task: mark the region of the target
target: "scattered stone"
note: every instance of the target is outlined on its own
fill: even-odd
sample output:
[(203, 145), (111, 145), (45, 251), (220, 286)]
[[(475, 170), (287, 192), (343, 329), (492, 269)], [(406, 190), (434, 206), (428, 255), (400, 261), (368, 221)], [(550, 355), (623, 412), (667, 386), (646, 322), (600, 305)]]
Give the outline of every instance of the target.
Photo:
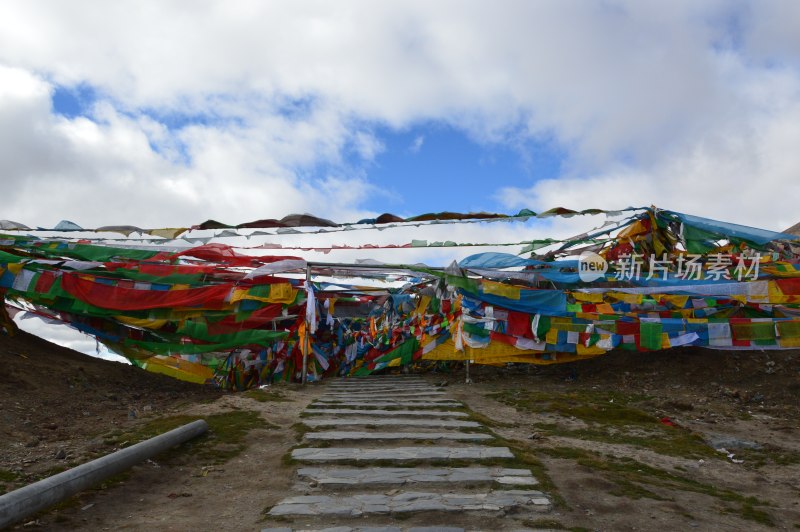
[(712, 434), (708, 436), (707, 442), (710, 446), (715, 449), (723, 448), (728, 449), (753, 449), (757, 450), (762, 448), (762, 445), (755, 442), (744, 440), (732, 436), (717, 434)]
[(59, 448), (56, 452), (54, 456), (57, 459), (61, 460), (66, 459), (67, 455), (67, 451), (63, 448)]

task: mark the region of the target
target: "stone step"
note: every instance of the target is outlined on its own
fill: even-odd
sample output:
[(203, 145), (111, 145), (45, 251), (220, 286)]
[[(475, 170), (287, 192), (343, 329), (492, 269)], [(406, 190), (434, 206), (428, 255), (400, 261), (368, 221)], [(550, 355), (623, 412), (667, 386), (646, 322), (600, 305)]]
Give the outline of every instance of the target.
[(337, 393), (383, 393), (404, 392), (408, 393), (443, 392), (440, 388), (430, 387), (431, 386), (398, 387), (383, 386), (379, 387), (343, 387), (329, 388), (325, 390), (325, 394)]
[[(355, 397), (349, 398), (341, 396), (350, 394), (337, 393), (331, 394), (325, 394), (320, 396), (316, 401), (327, 402), (339, 402), (345, 400), (367, 402), (371, 402), (377, 400), (395, 402), (415, 401), (434, 402), (458, 402), (454, 399), (446, 396), (440, 393), (433, 396), (420, 398), (410, 397), (389, 397), (377, 398), (368, 396), (364, 397)], [(337, 397), (330, 397), (334, 395)]]
[(297, 470), (298, 477), (323, 487), (327, 486), (398, 485), (417, 483), (458, 483), (495, 482), (502, 485), (519, 485), (532, 486), (539, 483), (527, 469), (511, 469), (499, 467), (428, 468), (376, 467), (355, 468), (315, 467), (307, 467)]
[(403, 528), (395, 526), (359, 526), (355, 527), (343, 526), (332, 527), (321, 529), (308, 529), (310, 528), (295, 529), (282, 527), (280, 528), (263, 528), (261, 532), (352, 532), (465, 532), (465, 529), (460, 527), (440, 526), (430, 526)]
[(385, 381), (375, 381), (371, 382), (367, 381), (350, 381), (328, 382), (325, 386), (332, 387), (369, 387), (392, 386), (436, 386), (438, 385), (421, 380), (405, 380)]
[(444, 392), (434, 391), (419, 391), (396, 389), (391, 390), (371, 391), (354, 391), (350, 392), (344, 391), (326, 392), (324, 397), (374, 397), (383, 394), (390, 394), (394, 397), (411, 397), (432, 395), (432, 396), (445, 394)]
[(467, 417), (468, 414), (461, 412), (433, 410), (383, 410), (379, 409), (365, 410), (341, 408), (312, 408), (308, 407), (304, 412), (305, 414), (318, 415), (374, 415), (414, 417), (418, 416), (431, 417)]
[(459, 402), (447, 399), (427, 401), (411, 400), (383, 400), (377, 401), (361, 400), (357, 401), (349, 400), (333, 400), (320, 398), (311, 404), (310, 407), (315, 407), (324, 406), (374, 408), (381, 407), (402, 407), (425, 408), (460, 407), (464, 405)]
[(444, 391), (438, 388), (428, 387), (386, 387), (360, 388), (330, 388), (325, 391), (324, 395), (337, 394), (374, 394), (413, 393), (417, 394), (432, 393), (443, 393)]
[(447, 460), (470, 459), (476, 460), (502, 458), (513, 458), (511, 451), (506, 447), (479, 446), (449, 447), (415, 446), (417, 447), (398, 447), (373, 449), (367, 448), (333, 447), (325, 448), (302, 448), (294, 449), (291, 455), (293, 459), (308, 462), (331, 462), (351, 460), (358, 462), (366, 462), (376, 460), (385, 460), (399, 462), (413, 460)]
[(371, 380), (367, 379), (346, 379), (326, 381), (328, 386), (355, 385), (374, 385), (397, 384), (416, 384), (431, 385), (433, 384), (423, 379), (415, 378), (403, 378), (401, 379), (375, 379)]
[(346, 440), (440, 440), (465, 441), (476, 441), (493, 439), (492, 435), (481, 433), (449, 432), (374, 432), (352, 431), (322, 431), (306, 433), (304, 437), (308, 440), (337, 441)]
[(446, 512), (480, 511), (489, 512), (498, 512), (521, 508), (532, 510), (547, 511), (550, 507), (550, 502), (541, 491), (525, 490), (500, 490), (482, 494), (464, 494), (416, 492), (407, 492), (390, 495), (377, 494), (373, 495), (333, 496), (316, 495), (289, 497), (277, 504), (267, 514), (271, 516), (348, 516), (355, 517), (369, 515), (394, 514), (429, 511)]
[(412, 387), (416, 388), (420, 387), (435, 388), (437, 387), (424, 382), (404, 383), (400, 382), (394, 383), (360, 383), (356, 382), (354, 383), (328, 384), (327, 389), (365, 389), (390, 387), (399, 388)]
[(398, 417), (396, 418), (388, 418), (384, 417), (376, 418), (365, 416), (360, 416), (353, 418), (306, 418), (302, 419), (302, 423), (310, 427), (335, 426), (396, 426), (419, 427), (441, 427), (476, 428), (481, 426), (478, 422), (453, 419), (426, 419), (422, 418), (412, 419)]

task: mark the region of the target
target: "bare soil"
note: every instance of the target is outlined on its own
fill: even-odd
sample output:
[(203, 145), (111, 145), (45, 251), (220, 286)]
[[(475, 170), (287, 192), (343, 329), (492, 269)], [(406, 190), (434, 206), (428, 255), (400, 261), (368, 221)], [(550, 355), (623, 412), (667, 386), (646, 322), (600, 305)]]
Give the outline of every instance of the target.
[[(732, 352), (683, 349), (659, 353), (616, 353), (576, 364), (542, 367), (472, 367), (473, 384), (465, 385), (463, 372), (425, 374), (430, 383), (446, 384), (450, 395), (466, 403), (474, 415), (515, 450), (521, 460), (532, 467), (556, 502), (552, 512), (530, 521), (509, 521), (509, 527), (585, 530), (755, 530), (800, 529), (800, 352)], [(21, 332), (16, 337), (0, 336), (0, 494), (129, 444), (121, 440), (158, 420), (176, 415), (207, 416), (223, 413), (256, 411), (264, 426), (248, 430), (240, 449), (226, 458), (209, 452), (214, 439), (185, 446), (133, 468), (130, 472), (15, 526), (35, 530), (217, 530), (259, 530), (268, 524), (263, 512), (287, 495), (297, 495), (294, 467), (282, 459), (300, 438), (294, 427), (303, 408), (324, 390), (325, 383), (303, 387), (283, 384), (267, 395), (226, 393), (148, 373), (129, 366), (88, 357)], [(432, 516), (418, 515), (396, 522), (401, 527), (426, 525)], [(716, 451), (722, 441), (728, 453)]]

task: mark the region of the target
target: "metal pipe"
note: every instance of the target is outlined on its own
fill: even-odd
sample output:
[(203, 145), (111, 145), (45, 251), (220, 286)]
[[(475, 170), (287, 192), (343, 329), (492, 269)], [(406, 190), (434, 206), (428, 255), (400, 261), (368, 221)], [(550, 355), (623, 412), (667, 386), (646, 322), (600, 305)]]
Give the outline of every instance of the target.
[(71, 496), (168, 449), (205, 433), (209, 429), (205, 420), (198, 420), (160, 435), (50, 477), (0, 496), (0, 530), (39, 511), (58, 503)]

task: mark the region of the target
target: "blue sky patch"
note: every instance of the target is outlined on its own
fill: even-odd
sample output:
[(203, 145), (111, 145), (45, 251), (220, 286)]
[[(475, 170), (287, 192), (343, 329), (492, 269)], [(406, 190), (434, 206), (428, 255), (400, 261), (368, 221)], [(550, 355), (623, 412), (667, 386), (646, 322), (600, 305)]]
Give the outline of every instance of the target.
[(529, 140), (521, 141), (517, 145), (481, 144), (471, 139), (463, 132), (449, 126), (426, 124), (402, 131), (394, 131), (386, 128), (377, 130), (375, 134), (384, 145), (384, 149), (366, 169), (366, 179), (388, 193), (368, 200), (365, 207), (375, 210), (388, 208), (413, 214), (446, 210), (504, 210), (494, 196), (498, 189), (506, 187), (530, 188), (537, 180), (559, 177), (565, 157), (565, 153), (551, 142)]
[(92, 86), (84, 84), (68, 87), (56, 85), (52, 98), (53, 111), (57, 114), (65, 117), (71, 119), (81, 116), (87, 116), (97, 98), (97, 94)]

